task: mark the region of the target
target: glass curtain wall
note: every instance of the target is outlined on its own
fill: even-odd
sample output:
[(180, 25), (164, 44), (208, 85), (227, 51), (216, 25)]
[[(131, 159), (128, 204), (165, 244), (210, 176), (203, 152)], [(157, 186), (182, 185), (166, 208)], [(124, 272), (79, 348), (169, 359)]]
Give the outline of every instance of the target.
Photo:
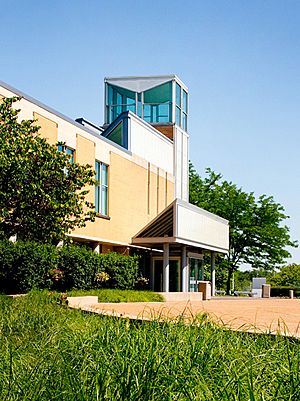
[(187, 131), (187, 124), (188, 104), (188, 95), (186, 91), (177, 83), (176, 84), (176, 109), (175, 107), (176, 113), (176, 117), (175, 121), (178, 126), (180, 126), (183, 130)]
[[(172, 80), (139, 93), (135, 92), (119, 87), (107, 83), (106, 121), (110, 125), (123, 111), (131, 111), (149, 123), (175, 123), (183, 129), (187, 131), (188, 97), (187, 93), (176, 81)], [(173, 85), (175, 85), (175, 99), (173, 99)], [(174, 116), (172, 110), (176, 111)]]
[(172, 81), (166, 83), (153, 88), (148, 90), (144, 92), (144, 100), (143, 119), (150, 123), (165, 123), (172, 122)]
[(109, 124), (115, 120), (122, 112), (127, 111), (131, 111), (136, 113), (136, 93), (132, 91), (122, 88), (118, 87), (108, 84), (107, 87), (107, 95), (106, 120)]

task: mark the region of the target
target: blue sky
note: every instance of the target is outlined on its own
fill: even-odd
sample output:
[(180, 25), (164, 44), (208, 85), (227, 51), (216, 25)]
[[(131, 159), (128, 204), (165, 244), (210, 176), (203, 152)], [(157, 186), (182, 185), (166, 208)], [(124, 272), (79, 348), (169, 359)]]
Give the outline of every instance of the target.
[[(189, 114), (190, 158), (201, 175), (208, 166), (250, 193), (271, 195), (285, 207), (293, 239), (300, 239), (300, 26), (300, 2), (296, 0), (179, 1), (175, 0), (148, 1), (56, 0), (48, 1), (18, 0), (11, 2), (1, 0), (1, 27), (0, 46), (1, 50), (0, 79), (49, 105), (72, 118), (84, 117), (98, 124), (103, 123), (103, 80), (104, 76), (176, 74), (188, 85), (190, 95)], [(300, 263), (300, 249), (292, 250), (293, 257), (288, 261)]]

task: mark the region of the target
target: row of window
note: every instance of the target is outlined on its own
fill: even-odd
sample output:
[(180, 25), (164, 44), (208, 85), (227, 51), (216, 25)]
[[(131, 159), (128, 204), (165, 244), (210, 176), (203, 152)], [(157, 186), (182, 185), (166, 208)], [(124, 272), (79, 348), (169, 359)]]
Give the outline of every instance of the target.
[[(104, 216), (108, 216), (108, 166), (102, 162), (95, 160), (95, 169), (96, 173), (95, 177), (96, 181), (95, 190), (95, 209), (96, 213)], [(69, 159), (72, 164), (75, 160), (75, 151), (71, 148), (64, 145), (58, 145), (58, 151), (64, 152), (65, 154), (69, 155)]]

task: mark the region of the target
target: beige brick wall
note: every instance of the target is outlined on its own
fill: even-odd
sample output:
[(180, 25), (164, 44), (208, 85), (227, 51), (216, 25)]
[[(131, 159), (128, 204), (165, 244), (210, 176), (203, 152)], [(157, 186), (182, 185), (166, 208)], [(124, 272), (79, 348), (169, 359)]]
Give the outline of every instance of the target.
[[(109, 220), (97, 216), (95, 223), (88, 223), (87, 227), (73, 231), (78, 234), (106, 239), (115, 242), (130, 243), (132, 237), (157, 215), (157, 173), (150, 171), (150, 184), (148, 188), (148, 178), (149, 174), (148, 169), (140, 166), (112, 152), (109, 170)], [(159, 201), (158, 214), (164, 209), (165, 195), (165, 178), (159, 177)], [(168, 180), (168, 204), (174, 200), (174, 183)], [(149, 213), (148, 212), (148, 200), (150, 202)], [(147, 192), (149, 187), (150, 193)]]
[(58, 124), (55, 122), (35, 112), (33, 114), (33, 120), (38, 120), (34, 123), (39, 126), (40, 126), (40, 128), (39, 132), (42, 137), (46, 139), (50, 144), (54, 145), (57, 143), (58, 133)]

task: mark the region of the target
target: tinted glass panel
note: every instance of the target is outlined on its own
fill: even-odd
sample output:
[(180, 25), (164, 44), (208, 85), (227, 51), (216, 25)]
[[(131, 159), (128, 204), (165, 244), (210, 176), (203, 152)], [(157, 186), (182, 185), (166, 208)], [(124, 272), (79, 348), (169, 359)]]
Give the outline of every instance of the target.
[(135, 113), (135, 104), (130, 104), (132, 105), (126, 105), (124, 112), (125, 111), (133, 111), (131, 112)]
[(181, 122), (180, 120), (181, 116), (181, 112), (180, 108), (176, 106), (176, 124), (180, 126), (181, 126)]
[(158, 86), (154, 88), (148, 90), (144, 92), (144, 103), (150, 103), (157, 104), (162, 103), (171, 102), (172, 98), (172, 82), (168, 82), (166, 83)]
[(187, 93), (184, 89), (183, 92), (183, 102), (182, 109), (186, 114), (187, 112)]
[(187, 130), (187, 115), (184, 113), (182, 113), (182, 127), (186, 132)]
[(95, 188), (95, 211), (96, 213), (100, 213), (100, 188), (101, 187), (97, 186)]
[(95, 209), (96, 213), (99, 213), (100, 211), (100, 162), (96, 161), (95, 164), (95, 171), (96, 173), (95, 178), (97, 182), (95, 186)]
[(102, 165), (102, 176), (101, 174), (102, 185), (106, 185), (107, 187), (108, 183), (108, 169), (107, 165), (103, 164)]
[(170, 106), (167, 104), (162, 104), (158, 106), (158, 113), (157, 122), (169, 122), (169, 112)]
[(65, 148), (65, 152), (68, 156), (69, 154), (69, 161), (72, 163), (74, 163), (74, 150), (67, 147)]
[(135, 92), (122, 88), (107, 84), (107, 105), (108, 109), (107, 114), (107, 123), (113, 122), (122, 112), (130, 110), (135, 113), (136, 112), (135, 105)]
[(181, 88), (179, 84), (177, 82), (176, 85), (176, 105), (180, 107), (181, 107)]
[(144, 120), (148, 122), (151, 122), (151, 106), (149, 105), (144, 105)]
[(101, 214), (106, 215), (108, 214), (108, 188), (102, 186), (101, 195)]
[(96, 175), (95, 178), (99, 183), (100, 179), (100, 162), (96, 161), (95, 166)]
[(116, 143), (122, 146), (123, 142), (123, 123), (121, 122), (111, 131), (107, 137), (107, 138)]

